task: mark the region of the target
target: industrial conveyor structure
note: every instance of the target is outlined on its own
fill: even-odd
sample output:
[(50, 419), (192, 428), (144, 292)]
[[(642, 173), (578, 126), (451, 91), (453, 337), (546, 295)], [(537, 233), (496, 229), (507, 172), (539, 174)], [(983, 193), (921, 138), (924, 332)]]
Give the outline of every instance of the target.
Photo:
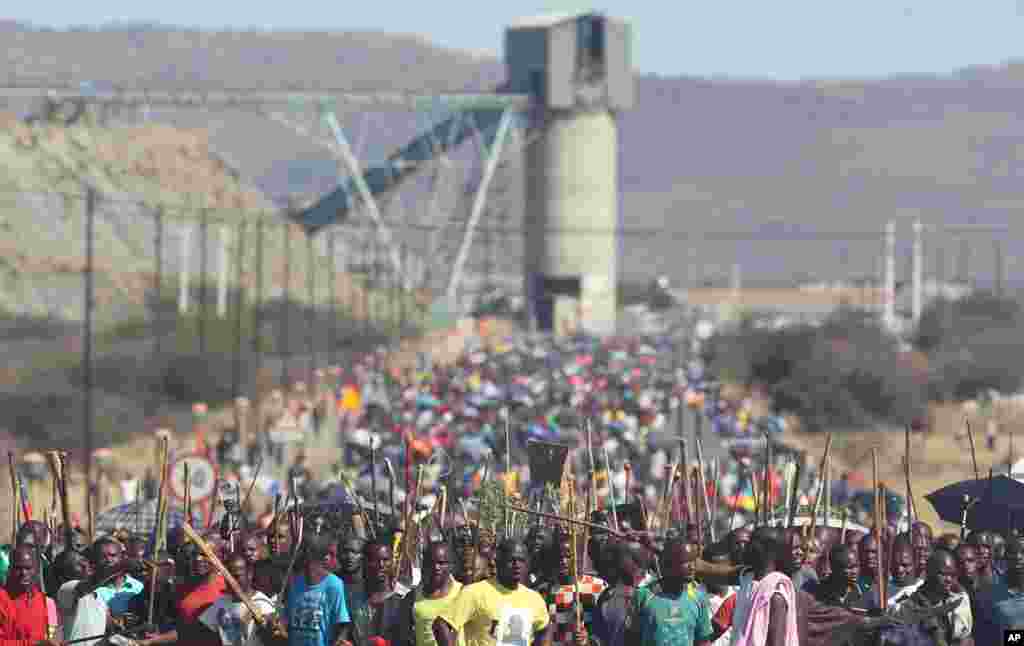
[[(452, 264), (446, 283), (446, 295), (453, 304), (463, 273), (478, 223), (483, 215), (490, 185), (512, 128), (524, 128), (529, 124), (524, 114), (530, 103), (529, 96), (506, 93), (500, 87), (495, 93), (439, 97), (438, 103), (459, 106), (444, 119), (378, 164), (362, 170), (333, 112), (324, 110), (323, 116), (337, 143), (331, 148), (348, 170), (349, 176), (334, 190), (311, 206), (297, 213), (294, 218), (312, 235), (332, 224), (344, 222), (356, 211), (365, 212), (373, 222), (379, 243), (387, 250), (392, 268), (401, 276), (403, 268), (396, 242), (385, 220), (380, 214), (376, 203), (401, 187), (404, 181), (474, 136), (480, 137), (483, 149), (487, 152), (482, 177), (476, 187), (473, 204), (454, 258), (444, 258)], [(436, 257), (436, 241), (432, 241), (426, 253)]]
[[(619, 249), (617, 112), (633, 107), (634, 90), (629, 24), (594, 12), (527, 18), (510, 26), (506, 32), (505, 52), (508, 80), (491, 96), (509, 99), (504, 106), (469, 107), (445, 119), (376, 166), (361, 171), (336, 123), (332, 126), (350, 177), (338, 188), (296, 216), (311, 233), (347, 218), (355, 207), (366, 207), (383, 243), (391, 238), (373, 200), (390, 192), (419, 169), (469, 137), (472, 131), (462, 127), (468, 121), (475, 123), (491, 150), (445, 293), (452, 305), (501, 147), (509, 128), (524, 122), (515, 115), (529, 107), (528, 132), (539, 135), (525, 149), (524, 171), (526, 178), (524, 282), (530, 318), (540, 330), (558, 332), (582, 328), (601, 335), (615, 332), (617, 308), (617, 261)], [(400, 268), (399, 254), (391, 245), (392, 265)]]

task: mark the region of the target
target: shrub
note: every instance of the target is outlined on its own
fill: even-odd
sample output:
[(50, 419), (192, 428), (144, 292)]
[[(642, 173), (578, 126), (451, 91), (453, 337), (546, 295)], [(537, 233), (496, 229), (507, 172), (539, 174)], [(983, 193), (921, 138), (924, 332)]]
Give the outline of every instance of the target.
[(887, 335), (872, 315), (850, 310), (840, 310), (819, 327), (800, 325), (778, 330), (759, 328), (751, 323), (742, 324), (735, 332), (713, 338), (711, 344), (712, 368), (723, 377), (749, 385), (759, 384), (768, 388), (778, 411), (797, 414), (808, 428), (818, 430), (836, 426), (851, 427), (869, 427), (882, 422), (905, 424), (921, 414), (925, 404), (925, 388), (915, 379), (910, 363), (904, 360), (894, 339)]
[(924, 310), (914, 344), (929, 356), (928, 394), (933, 399), (943, 401), (972, 399), (989, 388), (1005, 393), (1017, 392), (1024, 381), (1024, 350), (1021, 346), (1020, 326), (1024, 323), (1024, 313), (1019, 302), (986, 292), (977, 292), (959, 300), (938, 300)]

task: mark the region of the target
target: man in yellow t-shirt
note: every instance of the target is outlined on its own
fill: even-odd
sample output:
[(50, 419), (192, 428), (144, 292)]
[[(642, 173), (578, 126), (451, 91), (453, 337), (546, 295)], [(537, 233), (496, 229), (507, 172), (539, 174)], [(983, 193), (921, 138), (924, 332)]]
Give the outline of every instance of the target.
[[(438, 646), (433, 632), (433, 624), (438, 616), (449, 609), (463, 588), (462, 584), (454, 579), (451, 572), (451, 552), (446, 542), (432, 542), (425, 548), (423, 556), (423, 582), (421, 587), (407, 597), (412, 600), (412, 613), (413, 633), (415, 637), (415, 646)], [(464, 646), (464, 641), (460, 635), (456, 646)]]
[(433, 624), (433, 632), (439, 646), (458, 646), (457, 633), (463, 637), (465, 646), (551, 646), (551, 625), (547, 607), (542, 595), (522, 585), (528, 573), (528, 554), (524, 544), (514, 539), (506, 539), (497, 547), (497, 577), (466, 586), (448, 609), (440, 614)]

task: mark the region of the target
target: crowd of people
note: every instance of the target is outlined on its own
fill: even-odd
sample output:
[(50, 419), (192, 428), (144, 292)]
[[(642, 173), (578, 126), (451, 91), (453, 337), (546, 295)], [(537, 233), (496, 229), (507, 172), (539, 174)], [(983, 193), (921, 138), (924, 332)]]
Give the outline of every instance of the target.
[[(279, 391), (260, 404), (259, 427), (244, 447), (237, 429), (227, 429), (208, 453), (242, 485), (264, 459), (284, 470), (279, 496), (260, 514), (247, 502), (226, 506), (208, 523), (144, 532), (128, 527), (106, 532), (26, 520), (11, 541), (0, 599), (0, 646), (76, 644), (223, 646), (463, 646), (596, 645), (969, 644), (1001, 644), (1002, 629), (1024, 624), (1024, 606), (1017, 601), (1024, 572), (1024, 545), (1018, 537), (981, 532), (937, 536), (921, 521), (898, 529), (888, 517), (875, 532), (833, 522), (794, 524), (788, 511), (814, 504), (820, 478), (809, 458), (799, 482), (789, 483), (773, 461), (767, 470), (749, 450), (710, 465), (679, 452), (680, 431), (760, 428), (748, 404), (724, 402), (699, 361), (685, 362), (667, 339), (555, 340), (523, 337), (469, 349), (454, 366), (423, 365), (404, 374), (387, 370), (383, 353), (374, 352), (289, 400)], [(284, 457), (295, 431), (327, 442), (335, 462), (323, 470), (308, 466), (302, 451), (290, 467)], [(566, 447), (555, 482), (532, 459), (536, 443)], [(755, 506), (748, 511), (738, 499), (749, 489)], [(701, 420), (688, 427), (680, 421), (687, 410)]]

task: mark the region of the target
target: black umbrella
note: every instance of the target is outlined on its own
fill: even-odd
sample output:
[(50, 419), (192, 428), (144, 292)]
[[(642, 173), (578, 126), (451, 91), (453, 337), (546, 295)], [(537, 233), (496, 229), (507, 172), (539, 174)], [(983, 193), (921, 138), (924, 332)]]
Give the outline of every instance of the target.
[(967, 516), (967, 526), (973, 530), (1002, 531), (1013, 525), (1015, 517), (1024, 518), (1024, 483), (1004, 475), (987, 478), (967, 480), (948, 485), (925, 496), (942, 520), (959, 525), (962, 521), (965, 504), (969, 505)]

